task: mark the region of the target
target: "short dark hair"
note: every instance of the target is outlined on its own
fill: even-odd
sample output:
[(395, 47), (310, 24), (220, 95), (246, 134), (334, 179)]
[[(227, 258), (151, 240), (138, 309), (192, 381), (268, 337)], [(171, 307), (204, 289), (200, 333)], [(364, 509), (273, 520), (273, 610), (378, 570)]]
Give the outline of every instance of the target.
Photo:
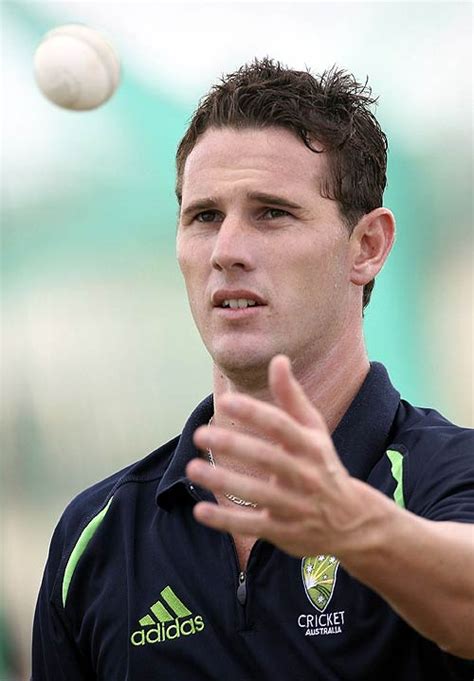
[[(183, 172), (186, 160), (198, 139), (207, 129), (227, 127), (239, 129), (246, 128), (282, 127), (291, 131), (313, 152), (321, 153), (311, 145), (316, 140), (328, 155), (328, 176), (320, 188), (322, 195), (337, 201), (341, 215), (350, 233), (363, 215), (382, 205), (383, 193), (386, 185), (387, 139), (369, 107), (377, 102), (367, 82), (361, 84), (350, 73), (334, 67), (314, 77), (308, 68), (305, 72), (292, 70), (267, 57), (243, 66), (235, 72), (222, 77), (200, 101), (188, 128), (177, 149), (176, 160), (177, 171), (176, 194), (181, 204)], [(363, 287), (363, 309), (368, 304), (374, 283), (374, 279)]]

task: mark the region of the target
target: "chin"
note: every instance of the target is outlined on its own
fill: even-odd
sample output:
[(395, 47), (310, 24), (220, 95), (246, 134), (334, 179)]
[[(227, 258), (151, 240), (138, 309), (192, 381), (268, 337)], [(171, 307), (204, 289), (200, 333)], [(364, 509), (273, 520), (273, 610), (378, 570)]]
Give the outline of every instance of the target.
[(247, 380), (252, 377), (255, 379), (261, 376), (266, 378), (269, 364), (272, 357), (278, 353), (274, 352), (266, 351), (260, 347), (257, 351), (255, 345), (251, 349), (237, 348), (230, 350), (217, 350), (211, 347), (209, 351), (216, 367), (228, 377), (232, 380)]

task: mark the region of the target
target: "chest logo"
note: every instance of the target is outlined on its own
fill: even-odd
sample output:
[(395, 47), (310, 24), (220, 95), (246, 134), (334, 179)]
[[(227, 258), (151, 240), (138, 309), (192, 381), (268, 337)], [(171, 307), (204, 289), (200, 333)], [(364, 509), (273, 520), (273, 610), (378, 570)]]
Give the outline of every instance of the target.
[(148, 613), (139, 619), (138, 623), (140, 627), (131, 634), (131, 643), (135, 646), (142, 646), (148, 644), (155, 644), (195, 634), (201, 631), (206, 627), (201, 615), (194, 615), (174, 592), (171, 587), (167, 586), (160, 593), (161, 598), (151, 605)]
[(339, 562), (334, 556), (321, 555), (310, 557), (303, 557), (301, 565), (302, 579), (307, 597), (311, 604), (320, 612), (324, 612), (332, 597), (336, 583), (336, 579)]

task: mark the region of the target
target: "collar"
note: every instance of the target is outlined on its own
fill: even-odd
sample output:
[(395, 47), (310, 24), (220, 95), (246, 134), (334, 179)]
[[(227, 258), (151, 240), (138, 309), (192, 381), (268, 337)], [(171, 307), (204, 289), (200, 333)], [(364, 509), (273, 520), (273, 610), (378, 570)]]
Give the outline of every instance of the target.
[[(213, 395), (209, 395), (197, 406), (188, 419), (180, 436), (174, 453), (166, 470), (157, 487), (156, 498), (157, 503), (161, 506), (167, 506), (167, 502), (171, 497), (171, 492), (184, 489), (189, 487), (190, 483), (189, 479), (185, 476), (185, 467), (190, 460), (199, 456), (199, 452), (192, 439), (194, 431), (201, 425), (208, 423), (214, 411)], [(203, 491), (202, 496), (212, 497), (209, 493)]]
[[(400, 396), (391, 383), (385, 367), (381, 363), (373, 362), (367, 375), (360, 389), (333, 433), (333, 441), (342, 462), (352, 476), (365, 480), (378, 459), (384, 454), (387, 445), (390, 431), (399, 404)], [(184, 473), (187, 463), (193, 458), (197, 457), (199, 453), (192, 440), (193, 434), (197, 427), (207, 423), (213, 414), (213, 396), (209, 395), (194, 410), (187, 421), (178, 442), (170, 463), (157, 487), (156, 500), (160, 506), (165, 506), (172, 493), (189, 487), (189, 482)], [(202, 497), (213, 498), (209, 493), (202, 491)]]
[(361, 387), (333, 433), (333, 440), (337, 451), (342, 462), (352, 476), (365, 481), (377, 460), (384, 454), (389, 442), (390, 431), (400, 402), (400, 395), (391, 383), (387, 370), (381, 363), (372, 362), (368, 373)]

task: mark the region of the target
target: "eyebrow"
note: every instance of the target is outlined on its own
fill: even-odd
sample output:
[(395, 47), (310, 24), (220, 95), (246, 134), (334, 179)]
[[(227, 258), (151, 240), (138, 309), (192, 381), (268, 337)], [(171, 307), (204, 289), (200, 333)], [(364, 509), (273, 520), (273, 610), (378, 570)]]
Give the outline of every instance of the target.
[[(263, 204), (269, 204), (289, 208), (296, 210), (302, 210), (303, 207), (284, 197), (266, 193), (258, 192), (247, 192), (245, 196), (249, 200)], [(218, 206), (218, 199), (212, 196), (211, 196), (191, 202), (181, 213), (182, 216), (189, 216), (197, 211), (215, 208)]]

